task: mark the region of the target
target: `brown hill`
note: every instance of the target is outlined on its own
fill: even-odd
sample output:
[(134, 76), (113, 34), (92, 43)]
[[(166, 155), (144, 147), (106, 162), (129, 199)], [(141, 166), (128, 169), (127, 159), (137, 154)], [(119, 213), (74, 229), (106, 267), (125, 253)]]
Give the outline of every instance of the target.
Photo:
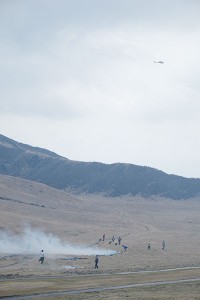
[(160, 196), (175, 199), (185, 199), (195, 197), (200, 194), (200, 179), (193, 179), (185, 178), (180, 176), (170, 175), (158, 170), (148, 167), (144, 167), (131, 164), (116, 163), (111, 165), (94, 162), (84, 162), (72, 161), (47, 150), (19, 143), (0, 134), (0, 174), (9, 175), (43, 183), (55, 188), (68, 190), (77, 192), (96, 193), (101, 193), (108, 196), (115, 196), (131, 195), (133, 196), (140, 195), (144, 197)]

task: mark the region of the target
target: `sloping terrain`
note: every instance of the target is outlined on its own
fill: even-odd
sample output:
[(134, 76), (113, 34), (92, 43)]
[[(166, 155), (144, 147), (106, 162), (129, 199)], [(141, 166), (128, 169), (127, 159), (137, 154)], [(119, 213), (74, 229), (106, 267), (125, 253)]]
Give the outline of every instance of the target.
[[(92, 221), (82, 212), (88, 210), (88, 212), (93, 209), (93, 204), (89, 209), (87, 204), (82, 201), (78, 198), (66, 192), (55, 189), (43, 184), (15, 177), (3, 175), (0, 175), (0, 205), (1, 209), (0, 218), (1, 220), (0, 229), (4, 231), (13, 231), (18, 234), (22, 233), (27, 226), (39, 228), (47, 233), (52, 233), (58, 235), (66, 235), (69, 241), (71, 236), (75, 236), (79, 233), (81, 228), (83, 235), (89, 232), (88, 227), (90, 228)], [(94, 228), (92, 230), (96, 229), (93, 223)]]
[(158, 170), (148, 167), (144, 167), (131, 164), (116, 163), (114, 164), (106, 164), (94, 162), (80, 162), (67, 159), (47, 150), (19, 143), (0, 134), (0, 174), (9, 175), (26, 179), (43, 183), (55, 188), (76, 192), (97, 193), (101, 193), (108, 196), (139, 195), (146, 197), (156, 196), (166, 197), (174, 199), (185, 199), (195, 197), (200, 194), (200, 179), (190, 179), (174, 175), (170, 175)]
[[(97, 195), (89, 195), (85, 194), (75, 197), (63, 191), (57, 190), (46, 185), (8, 176), (0, 175), (0, 182), (0, 250), (0, 262), (1, 274), (19, 274), (23, 275), (38, 274), (60, 274), (77, 272), (83, 274), (94, 272), (94, 256), (89, 257), (75, 261), (65, 260), (66, 255), (60, 253), (57, 247), (57, 237), (64, 248), (67, 243), (80, 247), (95, 247), (108, 250), (117, 251), (121, 254), (108, 257), (100, 256), (99, 268), (98, 272), (116, 272), (193, 266), (192, 267), (200, 266), (199, 252), (200, 242), (200, 204), (199, 199), (194, 199), (179, 201), (158, 198), (148, 199), (133, 197), (124, 197), (108, 198)], [(6, 239), (12, 242), (16, 240), (16, 236), (20, 236), (19, 243), (24, 245), (24, 231), (28, 239), (26, 246), (22, 248), (18, 256), (13, 255), (14, 248), (7, 249)], [(38, 236), (34, 235), (39, 231), (43, 239), (35, 251), (29, 248), (29, 243), (33, 245)], [(45, 251), (45, 263), (42, 269), (38, 262), (38, 257), (42, 246)], [(53, 246), (54, 254), (48, 252), (49, 242)], [(166, 251), (162, 250), (162, 240), (166, 240)], [(120, 235), (122, 239), (122, 246), (118, 244), (117, 240)], [(123, 251), (123, 244), (128, 246), (127, 252)], [(151, 250), (146, 249), (149, 242), (151, 243)], [(116, 237), (115, 241), (111, 242), (112, 235)], [(106, 237), (103, 243), (102, 237), (105, 232)], [(12, 255), (8, 256), (11, 251)]]

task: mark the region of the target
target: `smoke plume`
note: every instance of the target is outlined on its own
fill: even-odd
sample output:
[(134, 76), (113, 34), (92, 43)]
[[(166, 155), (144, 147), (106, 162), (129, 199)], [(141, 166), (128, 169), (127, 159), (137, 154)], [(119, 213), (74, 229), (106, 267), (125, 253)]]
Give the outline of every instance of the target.
[(52, 254), (73, 255), (85, 255), (89, 256), (96, 255), (111, 255), (116, 254), (116, 251), (99, 248), (95, 246), (91, 247), (92, 246), (73, 245), (67, 242), (63, 242), (56, 236), (51, 234), (47, 234), (40, 230), (32, 229), (27, 227), (24, 231), (23, 235), (16, 235), (12, 233), (8, 232), (0, 231), (0, 253), (13, 254), (18, 254), (22, 253), (27, 252), (34, 254), (38, 254), (42, 248), (46, 254)]

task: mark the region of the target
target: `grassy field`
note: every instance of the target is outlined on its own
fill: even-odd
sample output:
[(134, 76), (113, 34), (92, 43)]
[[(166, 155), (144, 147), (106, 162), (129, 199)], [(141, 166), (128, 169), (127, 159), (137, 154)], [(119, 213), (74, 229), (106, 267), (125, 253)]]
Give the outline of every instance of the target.
[[(192, 282), (176, 283), (177, 280), (188, 280), (200, 278), (200, 269), (182, 269), (158, 272), (142, 272), (126, 274), (98, 274), (90, 276), (87, 275), (62, 277), (46, 277), (22, 278), (16, 279), (14, 278), (1, 281), (0, 290), (0, 296), (26, 295), (26, 296), (34, 294), (34, 298), (42, 299), (43, 298), (41, 294), (49, 293), (49, 296), (45, 296), (44, 299), (120, 299), (120, 297), (139, 299), (182, 299), (199, 299), (200, 285), (200, 281)], [(79, 292), (78, 291), (90, 289), (101, 289), (105, 289), (101, 291), (85, 292)], [(75, 295), (64, 294), (68, 291), (77, 291)], [(104, 290), (107, 288), (111, 288), (112, 286), (113, 290)], [(153, 286), (147, 286), (150, 284), (156, 284)], [(167, 283), (170, 281), (174, 281), (174, 283)], [(129, 285), (136, 285), (130, 288)], [(145, 286), (136, 286), (142, 284)], [(128, 286), (125, 288), (122, 286)]]
[[(154, 300), (159, 300), (164, 299), (169, 300), (173, 299), (180, 300), (199, 300), (200, 290), (200, 283), (190, 283), (188, 284), (172, 284), (153, 287), (131, 288), (133, 289), (118, 290), (108, 291), (90, 294), (88, 293), (77, 295), (69, 295), (61, 297), (56, 297), (57, 300), (62, 300), (66, 299), (71, 300), (75, 300), (73, 299), (80, 300), (93, 299), (95, 300), (100, 299), (117, 300), (126, 299), (145, 300), (149, 299)], [(44, 299), (49, 300), (54, 298), (49, 297)]]
[[(110, 290), (72, 295), (59, 293), (64, 291), (154, 282), (200, 278), (200, 268), (200, 199), (194, 199), (174, 201), (169, 199), (154, 198), (146, 199), (138, 197), (107, 198), (100, 195), (85, 195), (73, 196), (63, 191), (59, 191), (40, 184), (7, 176), (0, 176), (0, 220), (0, 297), (19, 295), (29, 295), (33, 293), (58, 292), (55, 296), (50, 294), (43, 299), (183, 299), (200, 299), (200, 291), (199, 282), (192, 282), (178, 283)], [(99, 270), (94, 270), (94, 252), (100, 250), (105, 251), (116, 251), (120, 254), (111, 256), (105, 255), (99, 256)], [(122, 237), (122, 244), (128, 245), (128, 251), (123, 251), (122, 246), (110, 240), (114, 234), (115, 238)], [(38, 262), (39, 254), (42, 248), (45, 252), (45, 261), (43, 265)], [(75, 251), (79, 248), (79, 253), (66, 254), (70, 247)], [(176, 271), (157, 272), (159, 270), (174, 269), (183, 268)], [(166, 240), (166, 249), (162, 251), (162, 240)], [(152, 248), (148, 252), (147, 245), (149, 241)], [(137, 272), (130, 274), (117, 274), (123, 272)], [(104, 232), (106, 236), (105, 242), (101, 239)], [(42, 239), (37, 242), (39, 231)], [(89, 249), (91, 253), (86, 255), (84, 251)], [(27, 226), (31, 229), (24, 235)], [(67, 260), (76, 256), (78, 260)], [(137, 271), (149, 271), (147, 273)]]

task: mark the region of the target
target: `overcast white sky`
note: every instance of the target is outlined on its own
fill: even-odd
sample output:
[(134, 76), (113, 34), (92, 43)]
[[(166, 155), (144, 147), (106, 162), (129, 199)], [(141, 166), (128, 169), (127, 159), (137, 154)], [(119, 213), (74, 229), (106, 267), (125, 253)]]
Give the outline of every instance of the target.
[[(72, 160), (95, 161), (106, 163), (121, 162), (153, 167), (169, 173), (190, 177), (200, 177), (200, 26), (200, 0), (28, 0), (0, 0), (0, 133), (20, 142), (48, 149)], [(165, 64), (154, 64), (154, 60), (163, 60)]]

